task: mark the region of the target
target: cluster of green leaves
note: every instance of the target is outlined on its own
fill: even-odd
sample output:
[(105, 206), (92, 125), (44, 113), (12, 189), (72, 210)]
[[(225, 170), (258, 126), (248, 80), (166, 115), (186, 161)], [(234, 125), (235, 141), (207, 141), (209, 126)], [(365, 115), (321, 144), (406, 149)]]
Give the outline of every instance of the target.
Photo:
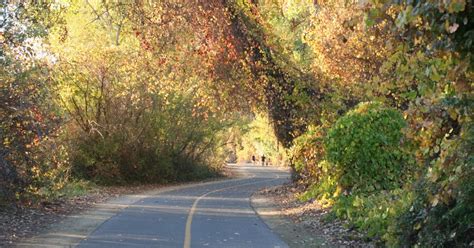
[(301, 200), (317, 199), (321, 204), (332, 207), (332, 216), (348, 220), (357, 227), (367, 230), (369, 237), (384, 237), (389, 227), (403, 210), (410, 205), (412, 193), (408, 193), (401, 188), (409, 179), (410, 172), (414, 169), (413, 160), (405, 150), (407, 142), (402, 132), (407, 123), (396, 109), (387, 107), (377, 102), (368, 102), (360, 104), (337, 120), (324, 137), (320, 138), (322, 145), (315, 144), (323, 150), (315, 157), (309, 157), (302, 166), (313, 168), (313, 163), (317, 162), (318, 173), (313, 175), (314, 180), (306, 193), (301, 196)]
[(393, 224), (397, 219), (400, 214), (405, 212), (410, 206), (413, 198), (413, 193), (402, 189), (396, 189), (389, 191), (379, 191), (372, 194), (346, 195), (342, 195), (334, 204), (331, 214), (336, 217), (348, 220), (358, 228), (365, 230), (370, 238), (388, 240), (393, 237), (389, 230), (393, 228)]
[(403, 182), (404, 176), (409, 170), (407, 155), (404, 152), (401, 145), (404, 141), (402, 130), (406, 125), (405, 121), (400, 113), (395, 109), (383, 107), (380, 103), (361, 103), (354, 109), (350, 111), (340, 118), (328, 132), (325, 149), (327, 154), (327, 160), (335, 166), (340, 186), (345, 190), (349, 190), (359, 192), (370, 192), (398, 188)]

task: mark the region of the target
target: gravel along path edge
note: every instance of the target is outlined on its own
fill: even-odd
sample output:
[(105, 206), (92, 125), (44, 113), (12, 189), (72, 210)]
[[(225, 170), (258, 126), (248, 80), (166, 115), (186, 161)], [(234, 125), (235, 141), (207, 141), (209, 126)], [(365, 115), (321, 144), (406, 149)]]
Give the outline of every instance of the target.
[(326, 241), (324, 237), (316, 235), (308, 230), (303, 226), (296, 223), (286, 216), (278, 205), (273, 199), (263, 194), (261, 190), (253, 194), (251, 198), (251, 205), (255, 211), (264, 222), (292, 248), (322, 247), (325, 247)]

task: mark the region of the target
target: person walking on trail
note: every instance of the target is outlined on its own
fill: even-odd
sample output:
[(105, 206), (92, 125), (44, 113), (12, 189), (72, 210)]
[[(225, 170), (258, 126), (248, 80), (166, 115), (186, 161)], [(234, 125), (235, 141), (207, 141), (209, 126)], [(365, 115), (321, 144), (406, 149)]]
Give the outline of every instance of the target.
[(265, 155), (261, 155), (263, 156), (261, 158), (262, 166), (265, 166), (265, 159), (266, 159)]
[(256, 163), (256, 159), (255, 155), (252, 155), (252, 162), (254, 166)]

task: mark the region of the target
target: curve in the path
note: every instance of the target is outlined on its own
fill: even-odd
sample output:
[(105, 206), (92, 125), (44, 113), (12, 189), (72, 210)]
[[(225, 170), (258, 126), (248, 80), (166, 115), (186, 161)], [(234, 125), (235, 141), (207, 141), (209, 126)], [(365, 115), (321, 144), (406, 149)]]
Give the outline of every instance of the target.
[(80, 243), (78, 247), (185, 247), (261, 247), (282, 248), (287, 246), (278, 236), (274, 234), (256, 214), (250, 205), (250, 195), (262, 187), (278, 185), (288, 180), (288, 173), (283, 171), (267, 167), (245, 166), (234, 166), (234, 170), (246, 176), (236, 179), (218, 181), (213, 183), (197, 184), (190, 187), (179, 189), (143, 199), (127, 208), (105, 222), (90, 235)]

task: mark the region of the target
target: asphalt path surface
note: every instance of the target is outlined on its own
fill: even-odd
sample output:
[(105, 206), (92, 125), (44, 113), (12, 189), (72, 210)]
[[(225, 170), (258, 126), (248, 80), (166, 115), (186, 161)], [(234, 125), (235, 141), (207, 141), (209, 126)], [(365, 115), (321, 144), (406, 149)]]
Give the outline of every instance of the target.
[(78, 246), (82, 248), (101, 247), (206, 247), (237, 247), (280, 248), (289, 247), (277, 235), (273, 233), (254, 211), (250, 204), (250, 198), (253, 193), (261, 188), (278, 185), (288, 181), (288, 172), (269, 167), (265, 167), (249, 165), (233, 165), (232, 168), (240, 175), (238, 178), (198, 184), (144, 198), (121, 211), (103, 223), (85, 239), (80, 242)]

